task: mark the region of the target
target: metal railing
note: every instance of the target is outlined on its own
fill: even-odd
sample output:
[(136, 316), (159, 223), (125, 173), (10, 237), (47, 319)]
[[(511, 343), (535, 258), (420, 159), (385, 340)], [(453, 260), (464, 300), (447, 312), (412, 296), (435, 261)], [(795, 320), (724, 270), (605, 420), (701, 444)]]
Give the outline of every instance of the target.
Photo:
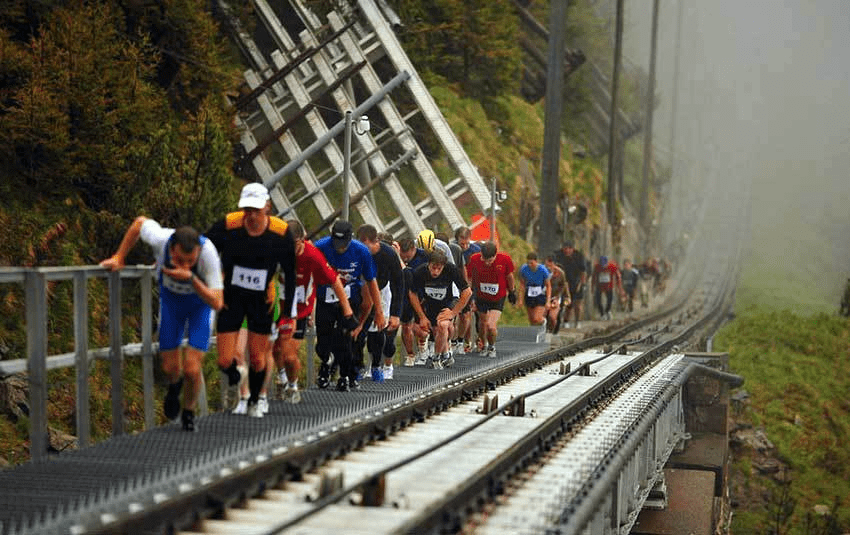
[[(144, 430), (156, 427), (156, 414), (154, 406), (154, 356), (159, 350), (159, 344), (153, 341), (153, 283), (156, 272), (152, 265), (125, 266), (120, 272), (111, 272), (99, 266), (76, 266), (33, 268), (0, 268), (0, 284), (23, 284), (25, 292), (25, 314), (27, 338), (26, 359), (0, 360), (0, 377), (20, 373), (27, 373), (29, 387), (30, 459), (36, 461), (46, 458), (48, 451), (47, 410), (48, 370), (74, 367), (76, 371), (76, 399), (75, 416), (78, 444), (81, 449), (91, 444), (91, 431), (89, 373), (90, 363), (97, 359), (108, 360), (110, 364), (112, 435), (124, 434), (124, 412), (123, 371), (124, 357), (141, 357), (143, 382)], [(74, 352), (52, 355), (48, 354), (48, 282), (73, 280), (73, 296)], [(89, 279), (108, 279), (108, 297), (109, 347), (89, 349), (88, 283)], [(122, 279), (140, 279), (141, 342), (123, 344), (122, 337)], [(305, 333), (306, 351), (306, 384), (312, 384), (315, 379), (313, 356), (315, 345), (315, 328), (310, 321)], [(208, 410), (206, 386), (202, 373), (198, 401), (199, 415), (206, 415)], [(217, 343), (214, 335), (210, 340), (211, 347)], [(226, 385), (226, 376), (221, 374), (222, 385)], [(222, 404), (227, 403), (223, 389)]]
[[(142, 361), (144, 409), (144, 428), (148, 429), (156, 426), (154, 406), (154, 373), (153, 354), (158, 349), (152, 340), (154, 268), (150, 266), (129, 266), (118, 272), (111, 272), (99, 266), (71, 266), (35, 268), (0, 268), (0, 283), (23, 283), (25, 291), (25, 314), (27, 338), (25, 359), (0, 361), (0, 375), (27, 372), (29, 391), (30, 447), (31, 460), (38, 461), (46, 458), (48, 443), (47, 418), (47, 370), (70, 367), (76, 367), (76, 424), (79, 448), (90, 444), (89, 365), (95, 359), (107, 359), (110, 363), (112, 426), (112, 435), (119, 435), (124, 433), (124, 416), (123, 365), (125, 356), (140, 356)], [(73, 295), (74, 353), (48, 355), (48, 281), (73, 281)], [(108, 283), (109, 348), (89, 349), (88, 279), (105, 278)], [(140, 279), (141, 343), (122, 344), (121, 307), (122, 279)]]

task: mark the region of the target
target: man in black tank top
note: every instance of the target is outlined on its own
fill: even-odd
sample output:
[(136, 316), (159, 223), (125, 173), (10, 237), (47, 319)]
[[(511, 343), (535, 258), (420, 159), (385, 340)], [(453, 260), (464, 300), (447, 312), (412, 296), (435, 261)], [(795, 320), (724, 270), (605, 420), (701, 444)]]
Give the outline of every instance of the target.
[(381, 297), (381, 303), (373, 303), (373, 307), (381, 306), (388, 321), (385, 329), (379, 329), (372, 325), (373, 308), (366, 322), (365, 333), (361, 333), (355, 345), (355, 358), (362, 364), (364, 346), (368, 349), (371, 359), (371, 378), (378, 382), (393, 378), (393, 358), (395, 351), (395, 340), (400, 321), (403, 298), (403, 281), (401, 261), (393, 247), (379, 240), (377, 230), (373, 225), (365, 224), (358, 228), (357, 237), (369, 250), (375, 262), (377, 271), (377, 283)]

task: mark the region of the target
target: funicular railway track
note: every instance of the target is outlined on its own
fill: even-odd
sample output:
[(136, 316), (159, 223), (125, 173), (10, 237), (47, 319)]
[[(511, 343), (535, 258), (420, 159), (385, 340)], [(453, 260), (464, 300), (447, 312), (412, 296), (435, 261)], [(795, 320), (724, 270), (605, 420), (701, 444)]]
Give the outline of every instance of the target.
[[(589, 483), (610, 479), (615, 467), (629, 463), (621, 448), (635, 448), (635, 436), (648, 430), (670, 404), (675, 411), (677, 385), (694, 369), (677, 354), (704, 330), (712, 331), (726, 310), (735, 274), (720, 272), (692, 277), (692, 284), (679, 283), (679, 297), (675, 304), (608, 333), (551, 350), (520, 350), (513, 356), (470, 371), (462, 366), (433, 375), (426, 389), (405, 387), (366, 404), (356, 403), (327, 415), (322, 426), (282, 432), (251, 430), (255, 422), (222, 414), (220, 421), (239, 428), (226, 446), (203, 450), (176, 465), (168, 465), (169, 451), (120, 453), (122, 458), (98, 458), (98, 465), (120, 464), (138, 455), (148, 471), (116, 482), (92, 496), (82, 496), (56, 509), (0, 527), (2, 533), (317, 533), (339, 528), (352, 533), (362, 525), (371, 533), (416, 532), (516, 533), (518, 524), (536, 532), (545, 529), (540, 522), (568, 528), (555, 530), (572, 534), (599, 521), (599, 510), (613, 527), (590, 532), (621, 532), (640, 508), (642, 489), (622, 491), (622, 499), (600, 506), (596, 494), (604, 492), (612, 502), (610, 487), (603, 492)], [(523, 489), (558, 461), (575, 473), (544, 477), (543, 489)], [(167, 447), (195, 451), (184, 434), (171, 432)], [(516, 498), (521, 513), (505, 513)], [(571, 468), (563, 456), (584, 461)], [(91, 468), (80, 461), (77, 478)], [(523, 515), (534, 511), (536, 525)], [(670, 449), (670, 442), (652, 448)], [(472, 355), (470, 361), (489, 361)], [(610, 417), (609, 407), (621, 416)]]

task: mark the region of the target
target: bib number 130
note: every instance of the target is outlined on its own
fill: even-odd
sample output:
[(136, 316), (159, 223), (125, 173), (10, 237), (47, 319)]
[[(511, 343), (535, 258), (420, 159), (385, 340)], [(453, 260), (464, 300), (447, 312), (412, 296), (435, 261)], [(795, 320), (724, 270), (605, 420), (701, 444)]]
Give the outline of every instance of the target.
[(246, 268), (239, 266), (234, 266), (231, 284), (238, 287), (258, 291), (265, 291), (266, 287), (266, 280), (267, 272), (263, 269), (256, 269)]

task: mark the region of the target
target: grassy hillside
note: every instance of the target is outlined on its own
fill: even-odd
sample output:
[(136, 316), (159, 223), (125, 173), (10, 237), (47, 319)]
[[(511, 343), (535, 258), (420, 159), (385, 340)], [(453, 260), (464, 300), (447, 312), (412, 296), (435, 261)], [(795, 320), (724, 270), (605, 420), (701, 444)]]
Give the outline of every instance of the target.
[(796, 262), (788, 251), (762, 238), (774, 230), (754, 228), (753, 243), (738, 289), (735, 320), (725, 326), (716, 336), (716, 348), (730, 353), (730, 368), (747, 379), (743, 388), (749, 395), (734, 413), (738, 429), (762, 429), (774, 447), (759, 451), (746, 446), (734, 448), (732, 497), (735, 505), (732, 533), (846, 533), (850, 528), (850, 374), (850, 321), (837, 316), (838, 296), (827, 289), (817, 275), (818, 269), (829, 265), (830, 240), (817, 239), (817, 229), (796, 228), (795, 240), (806, 245), (806, 262)]

